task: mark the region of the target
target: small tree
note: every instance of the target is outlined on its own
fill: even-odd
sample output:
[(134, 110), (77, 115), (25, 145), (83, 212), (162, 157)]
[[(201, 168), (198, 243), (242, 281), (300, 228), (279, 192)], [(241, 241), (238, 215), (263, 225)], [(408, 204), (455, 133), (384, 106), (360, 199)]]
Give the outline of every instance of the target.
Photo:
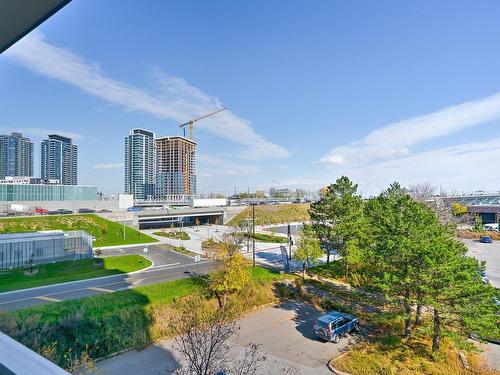
[(308, 264), (317, 264), (319, 259), (323, 256), (323, 251), (320, 246), (320, 242), (315, 233), (310, 226), (304, 225), (298, 243), (297, 249), (294, 254), (293, 258), (298, 261), (302, 262), (302, 267), (303, 279), (305, 276)]
[(241, 290), (249, 284), (251, 271), (247, 261), (240, 251), (240, 246), (243, 240), (242, 233), (234, 232), (223, 236), (222, 240), (218, 245), (214, 255), (214, 259), (218, 270), (210, 275), (209, 284), (209, 288), (214, 294), (218, 301), (220, 308), (225, 308), (228, 295)]
[(28, 263), (28, 264), (30, 268), (30, 272), (32, 275), (33, 271), (34, 259), (34, 254), (32, 253), (27, 263)]
[(253, 344), (247, 345), (241, 359), (235, 359), (231, 354), (229, 341), (238, 329), (234, 320), (235, 316), (230, 309), (215, 309), (200, 296), (198, 296), (181, 302), (181, 313), (176, 315), (170, 325), (177, 336), (173, 347), (180, 353), (182, 360), (177, 373), (182, 374), (210, 375), (221, 373), (232, 375), (254, 375), (258, 373), (260, 362), (266, 360), (265, 356), (259, 355), (257, 345)]
[(483, 222), (481, 216), (477, 214), (474, 217), (474, 221), (473, 230), (478, 233), (480, 233), (484, 230), (483, 226)]
[(362, 198), (357, 192), (358, 186), (351, 181), (348, 177), (342, 176), (333, 184), (323, 190), (321, 194), (321, 200), (311, 204), (309, 212), (311, 217), (312, 227), (327, 250), (327, 262), (329, 262), (330, 252), (330, 247), (335, 247), (338, 251), (346, 276), (349, 277), (350, 271), (350, 266), (355, 265), (359, 258), (359, 251), (364, 238), (363, 232), (366, 227), (364, 223), (363, 210), (364, 203)]
[(452, 238), (441, 238), (435, 242), (435, 249), (429, 269), (423, 275), (424, 281), (425, 303), (433, 308), (433, 335), (432, 352), (439, 351), (441, 333), (443, 326), (459, 323), (464, 327), (478, 331), (494, 332), (498, 333), (498, 327), (496, 323), (496, 310), (493, 302), (494, 288), (487, 284), (483, 283), (478, 272), (483, 266), (475, 258), (465, 256), (467, 250), (465, 245)]
[(452, 204), (452, 211), (453, 215), (457, 216), (461, 216), (466, 215), (468, 211), (467, 206), (461, 204), (457, 202), (456, 202)]

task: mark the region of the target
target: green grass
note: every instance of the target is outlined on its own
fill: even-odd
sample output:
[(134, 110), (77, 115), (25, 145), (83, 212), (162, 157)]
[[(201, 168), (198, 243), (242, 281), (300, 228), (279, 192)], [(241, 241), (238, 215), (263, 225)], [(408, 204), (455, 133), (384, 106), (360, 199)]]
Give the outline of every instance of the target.
[(81, 311), (84, 318), (91, 319), (102, 319), (120, 314), (123, 309), (128, 308), (146, 308), (158, 303), (168, 304), (177, 299), (191, 294), (200, 289), (203, 284), (202, 279), (192, 278), (188, 278), (165, 282), (113, 293), (70, 300), (64, 301), (58, 303), (41, 305), (17, 311), (12, 314), (22, 320), (34, 316), (39, 315), (42, 323), (54, 323), (66, 317)]
[(308, 272), (327, 278), (334, 279), (343, 279), (345, 276), (345, 272), (342, 267), (341, 261), (335, 260), (337, 261), (330, 261), (330, 263), (326, 263), (308, 268)]
[(287, 243), (287, 238), (274, 235), (270, 235), (262, 233), (255, 233), (255, 235), (251, 235), (249, 236), (255, 238), (256, 241), (264, 242), (279, 243)]
[(181, 240), (190, 240), (190, 236), (184, 231), (174, 231), (176, 232), (168, 231), (160, 231), (156, 232), (153, 232), (154, 235)]
[[(37, 306), (10, 313), (0, 313), (0, 330), (36, 351), (43, 354), (55, 363), (68, 369), (72, 369), (80, 364), (73, 362), (86, 353), (92, 358), (100, 358), (119, 351), (134, 348), (140, 349), (154, 341), (172, 335), (172, 330), (169, 324), (171, 317), (178, 314), (176, 307), (180, 298), (199, 292), (203, 292), (206, 285), (206, 277), (175, 280), (113, 293)], [(230, 299), (239, 305), (239, 311), (245, 311), (262, 304), (272, 301), (274, 297), (271, 286), (273, 280), (288, 276), (258, 266), (251, 271), (253, 284)]]
[(24, 274), (28, 268), (5, 271), (0, 271), (0, 292), (22, 289), (51, 284), (92, 278), (130, 272), (142, 269), (151, 265), (150, 261), (139, 255), (124, 255), (111, 257), (86, 259), (67, 261), (49, 264), (38, 265), (34, 268), (39, 271), (30, 277)]
[[(264, 225), (285, 223), (292, 222), (302, 222), (310, 220), (309, 211), (309, 204), (285, 204), (281, 205), (263, 205), (255, 206), (255, 217), (256, 225)], [(247, 207), (230, 221), (227, 225), (234, 226), (239, 226), (243, 224), (246, 219), (252, 219), (252, 207)]]
[(138, 231), (130, 227), (125, 227), (125, 241), (123, 238), (123, 225), (119, 223), (107, 220), (96, 215), (90, 214), (80, 214), (78, 215), (59, 215), (13, 218), (4, 218), (0, 219), (0, 234), (7, 233), (31, 232), (43, 230), (83, 230), (91, 234), (96, 239), (93, 243), (94, 248), (95, 247), (142, 243), (157, 242), (157, 240)]

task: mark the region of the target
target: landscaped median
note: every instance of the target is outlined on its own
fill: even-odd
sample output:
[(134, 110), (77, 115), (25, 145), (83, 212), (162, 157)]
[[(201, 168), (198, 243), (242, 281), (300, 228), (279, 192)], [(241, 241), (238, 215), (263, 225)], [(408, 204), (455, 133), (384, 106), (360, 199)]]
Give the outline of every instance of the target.
[(110, 257), (73, 260), (48, 264), (38, 265), (34, 268), (34, 272), (30, 273), (29, 267), (27, 268), (0, 271), (0, 292), (3, 292), (46, 285), (99, 277), (131, 272), (146, 268), (151, 265), (151, 261), (139, 255), (124, 255)]
[(183, 231), (170, 231), (165, 230), (161, 231), (153, 232), (153, 234), (159, 236), (168, 238), (172, 239), (183, 240), (190, 240), (190, 237), (187, 232)]
[[(180, 298), (202, 291), (207, 282), (205, 277), (196, 277), (167, 282), (112, 293), (38, 306), (10, 313), (0, 313), (0, 330), (36, 351), (62, 367), (73, 370), (81, 364), (81, 360), (87, 358), (101, 358), (120, 351), (136, 348), (142, 348), (146, 345), (160, 339), (173, 336), (173, 331), (169, 324), (172, 316), (179, 313), (176, 309)], [(254, 307), (276, 301), (273, 285), (274, 281), (285, 276), (263, 268), (257, 267), (252, 270), (251, 285), (229, 298), (240, 312), (247, 311)], [(213, 298), (206, 303), (215, 303)]]
[(122, 224), (107, 220), (99, 216), (92, 214), (79, 214), (77, 215), (58, 215), (10, 218), (4, 218), (0, 219), (0, 234), (11, 233), (33, 232), (47, 230), (61, 230), (65, 231), (76, 230), (83, 230), (92, 235), (95, 239), (93, 243), (94, 248), (98, 247), (157, 242), (157, 240), (130, 227), (125, 226), (125, 239), (123, 234), (124, 227)]

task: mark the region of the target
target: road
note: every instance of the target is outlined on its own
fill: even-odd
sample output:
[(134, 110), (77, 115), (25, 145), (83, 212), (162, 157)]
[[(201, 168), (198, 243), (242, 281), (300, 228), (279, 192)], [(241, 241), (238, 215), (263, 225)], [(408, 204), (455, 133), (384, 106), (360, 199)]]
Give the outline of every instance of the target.
[(70, 299), (85, 297), (113, 292), (160, 282), (173, 280), (192, 276), (196, 274), (208, 273), (213, 267), (212, 263), (205, 261), (195, 263), (193, 258), (184, 255), (167, 249), (161, 245), (149, 245), (147, 254), (142, 253), (145, 246), (129, 247), (121, 249), (103, 250), (103, 256), (130, 254), (139, 254), (144, 255), (153, 262), (153, 266), (145, 270), (127, 274), (122, 274), (59, 284), (50, 285), (10, 292), (0, 293), (0, 310), (10, 311), (53, 302), (58, 302)]
[[(314, 320), (321, 313), (312, 306), (304, 303), (291, 302), (250, 313), (238, 321), (239, 331), (229, 340), (230, 357), (237, 360), (243, 356), (245, 346), (250, 343), (259, 345), (259, 353), (266, 357), (257, 373), (266, 375), (277, 374), (292, 374), (296, 375), (305, 374), (331, 374), (326, 365), (329, 360), (347, 347), (356, 338), (353, 336), (343, 337), (338, 344), (321, 341), (315, 337), (312, 328)], [(147, 347), (140, 351), (133, 350), (106, 360), (96, 363), (97, 372), (102, 375), (113, 374), (127, 375), (140, 374), (147, 375), (172, 373), (178, 368), (181, 361), (172, 340), (164, 340)]]

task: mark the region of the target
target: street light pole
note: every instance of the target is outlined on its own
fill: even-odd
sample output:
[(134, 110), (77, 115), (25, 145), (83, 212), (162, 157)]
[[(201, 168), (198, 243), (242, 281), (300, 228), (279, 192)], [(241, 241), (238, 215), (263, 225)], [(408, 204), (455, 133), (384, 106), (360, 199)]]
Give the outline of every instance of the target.
[(253, 257), (253, 267), (255, 267), (255, 204), (253, 204), (252, 207), (252, 220), (253, 224), (252, 237)]

